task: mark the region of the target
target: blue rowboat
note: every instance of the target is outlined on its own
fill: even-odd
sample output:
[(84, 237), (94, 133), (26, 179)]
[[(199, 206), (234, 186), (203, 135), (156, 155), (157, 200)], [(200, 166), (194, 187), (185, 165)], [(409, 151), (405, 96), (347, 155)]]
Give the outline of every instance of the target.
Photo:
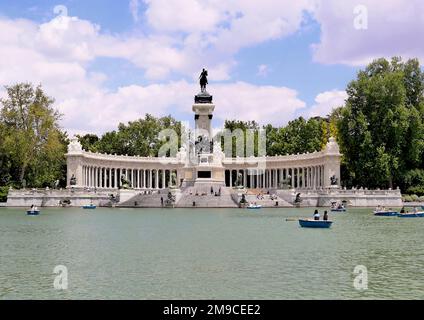
[(249, 209), (261, 209), (262, 207), (262, 205), (250, 205), (245, 208)]
[(335, 208), (331, 209), (331, 212), (346, 212), (347, 211), (346, 208)]
[(399, 214), (398, 217), (407, 218), (411, 218), (424, 217), (424, 212), (418, 212), (414, 213), (407, 213)]
[(96, 205), (91, 204), (89, 205), (85, 205), (81, 208), (86, 209), (96, 209)]
[(377, 216), (398, 216), (399, 214), (399, 212), (393, 211), (374, 211), (374, 215)]
[(330, 228), (333, 222), (334, 221), (324, 220), (315, 220), (303, 219), (299, 219), (299, 225), (304, 228)]
[(40, 211), (38, 210), (27, 210), (27, 215), (33, 215), (31, 216), (39, 215), (40, 213)]

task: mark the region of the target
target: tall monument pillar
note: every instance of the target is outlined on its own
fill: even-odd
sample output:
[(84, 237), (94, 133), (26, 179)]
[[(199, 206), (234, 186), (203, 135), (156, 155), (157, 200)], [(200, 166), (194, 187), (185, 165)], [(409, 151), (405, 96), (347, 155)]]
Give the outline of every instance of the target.
[(206, 92), (202, 92), (195, 96), (195, 102), (192, 107), (192, 109), (195, 114), (194, 116), (195, 120), (195, 127), (196, 135), (207, 133), (210, 139), (212, 138), (212, 126), (211, 124), (213, 116), (213, 112), (216, 106), (212, 102), (212, 96)]
[(192, 109), (194, 113), (195, 127), (192, 143), (189, 149), (190, 159), (189, 163), (185, 166), (185, 175), (183, 185), (187, 186), (194, 185), (198, 186), (203, 185), (210, 186), (211, 184), (221, 186), (225, 186), (225, 171), (223, 165), (224, 154), (221, 149), (220, 144), (213, 141), (212, 120), (215, 107), (212, 100), (214, 98), (206, 91), (207, 77), (207, 72), (204, 68), (200, 77), (201, 92), (195, 95)]

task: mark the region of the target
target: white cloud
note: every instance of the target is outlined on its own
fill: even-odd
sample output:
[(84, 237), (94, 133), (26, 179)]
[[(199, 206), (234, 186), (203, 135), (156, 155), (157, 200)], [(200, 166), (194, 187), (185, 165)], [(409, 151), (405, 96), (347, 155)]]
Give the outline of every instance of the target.
[(139, 14), (140, 0), (130, 0), (129, 7), (131, 14), (133, 18), (134, 22), (138, 22), (139, 20)]
[[(314, 15), (321, 26), (321, 38), (319, 43), (313, 45), (314, 60), (321, 63), (332, 64), (336, 63), (357, 66), (362, 66), (379, 57), (401, 56), (406, 58), (417, 57), (424, 61), (424, 47), (417, 44), (419, 40), (424, 38), (424, 1), (420, 0), (405, 1), (401, 0), (387, 0), (383, 3), (378, 0), (348, 0), (344, 1), (334, 0), (320, 1), (314, 11)], [(354, 13), (354, 9), (359, 5), (364, 5), (368, 13), (368, 29), (355, 29), (354, 19), (361, 13)]]
[[(178, 81), (164, 84), (154, 84), (143, 86), (132, 85), (111, 90), (105, 89), (103, 82), (107, 77), (103, 74), (88, 71), (89, 63), (99, 57), (122, 58), (132, 62), (139, 67), (145, 69), (147, 78), (156, 79), (165, 77), (171, 72), (186, 74), (197, 80), (199, 67), (208, 67), (215, 80), (230, 80), (229, 71), (236, 63), (230, 55), (221, 61), (215, 52), (210, 52), (205, 48), (211, 45), (211, 38), (205, 37), (198, 33), (193, 33), (182, 40), (175, 36), (163, 34), (153, 34), (146, 36), (125, 36), (102, 33), (100, 26), (76, 17), (60, 16), (48, 22), (41, 24), (22, 19), (14, 19), (0, 18), (0, 42), (2, 46), (0, 53), (0, 85), (8, 85), (23, 81), (42, 83), (47, 93), (55, 98), (60, 111), (64, 114), (62, 126), (71, 132), (102, 132), (116, 128), (117, 122), (124, 122), (141, 117), (147, 112), (157, 115), (163, 115), (177, 111), (190, 113), (194, 93), (198, 90), (198, 85), (185, 81)], [(235, 118), (263, 122), (282, 123), (289, 120), (296, 110), (304, 107), (304, 103), (297, 98), (297, 92), (283, 87), (260, 86), (239, 82), (226, 84), (214, 84), (212, 88), (217, 106), (216, 117), (220, 119)], [(245, 14), (252, 19), (253, 10), (249, 7)], [(203, 61), (208, 61), (209, 66), (204, 66)]]
[[(116, 129), (118, 123), (130, 121), (144, 116), (144, 112), (156, 115), (183, 113), (191, 116), (194, 93), (198, 90), (197, 85), (183, 81), (179, 81), (166, 84), (157, 84), (144, 86), (134, 85), (119, 88), (116, 92), (103, 92), (98, 90), (84, 100), (70, 98), (63, 101), (59, 104), (61, 110), (66, 112), (65, 124), (72, 132), (81, 131), (101, 132)], [(215, 85), (208, 89), (214, 95), (215, 111), (215, 119), (220, 120), (230, 119), (249, 120), (254, 120), (262, 124), (271, 123), (275, 125), (285, 124), (295, 116), (295, 112), (305, 107), (305, 103), (298, 98), (296, 91), (285, 87), (257, 86), (242, 82)]]
[(305, 111), (305, 115), (307, 118), (317, 116), (321, 116), (325, 117), (331, 113), (333, 109), (344, 105), (347, 98), (348, 97), (346, 91), (331, 90), (333, 91), (328, 91), (318, 94), (315, 99), (315, 104), (309, 108)]

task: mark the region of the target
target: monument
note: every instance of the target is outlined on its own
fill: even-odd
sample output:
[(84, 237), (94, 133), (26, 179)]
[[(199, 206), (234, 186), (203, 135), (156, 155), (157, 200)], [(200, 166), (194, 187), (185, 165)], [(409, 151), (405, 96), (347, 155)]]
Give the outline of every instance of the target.
[(224, 156), (219, 144), (213, 141), (212, 120), (215, 107), (213, 103), (213, 97), (207, 92), (206, 87), (208, 83), (207, 77), (208, 75), (207, 70), (203, 69), (200, 75), (199, 79), (201, 91), (195, 95), (192, 109), (194, 113), (195, 127), (194, 132), (189, 138), (194, 140), (189, 151), (189, 157), (190, 161), (186, 164), (186, 168), (183, 186), (189, 186), (201, 184), (212, 184), (221, 186), (225, 186), (225, 170), (220, 160)]

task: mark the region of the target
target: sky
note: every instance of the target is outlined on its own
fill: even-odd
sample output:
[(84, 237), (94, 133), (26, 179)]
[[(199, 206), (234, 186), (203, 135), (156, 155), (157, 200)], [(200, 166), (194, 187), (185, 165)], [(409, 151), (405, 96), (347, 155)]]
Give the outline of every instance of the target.
[(170, 114), (179, 120), (193, 120), (191, 108), (195, 94), (199, 92), (198, 77), (203, 67), (209, 72), (208, 92), (214, 96), (216, 125), (227, 119), (254, 120), (262, 124), (284, 125), (297, 117), (326, 116), (333, 108), (343, 105), (346, 98), (345, 87), (366, 64), (379, 57), (401, 56), (406, 59), (416, 57), (423, 63), (424, 53), (424, 0), (297, 0), (84, 0), (50, 0), (28, 1), (0, 0), (0, 97), (5, 97), (4, 86), (22, 82), (41, 84), (48, 95), (55, 98), (55, 106), (62, 114), (61, 127), (70, 134), (102, 133), (116, 129), (119, 123), (138, 119), (149, 113), (158, 116)]

